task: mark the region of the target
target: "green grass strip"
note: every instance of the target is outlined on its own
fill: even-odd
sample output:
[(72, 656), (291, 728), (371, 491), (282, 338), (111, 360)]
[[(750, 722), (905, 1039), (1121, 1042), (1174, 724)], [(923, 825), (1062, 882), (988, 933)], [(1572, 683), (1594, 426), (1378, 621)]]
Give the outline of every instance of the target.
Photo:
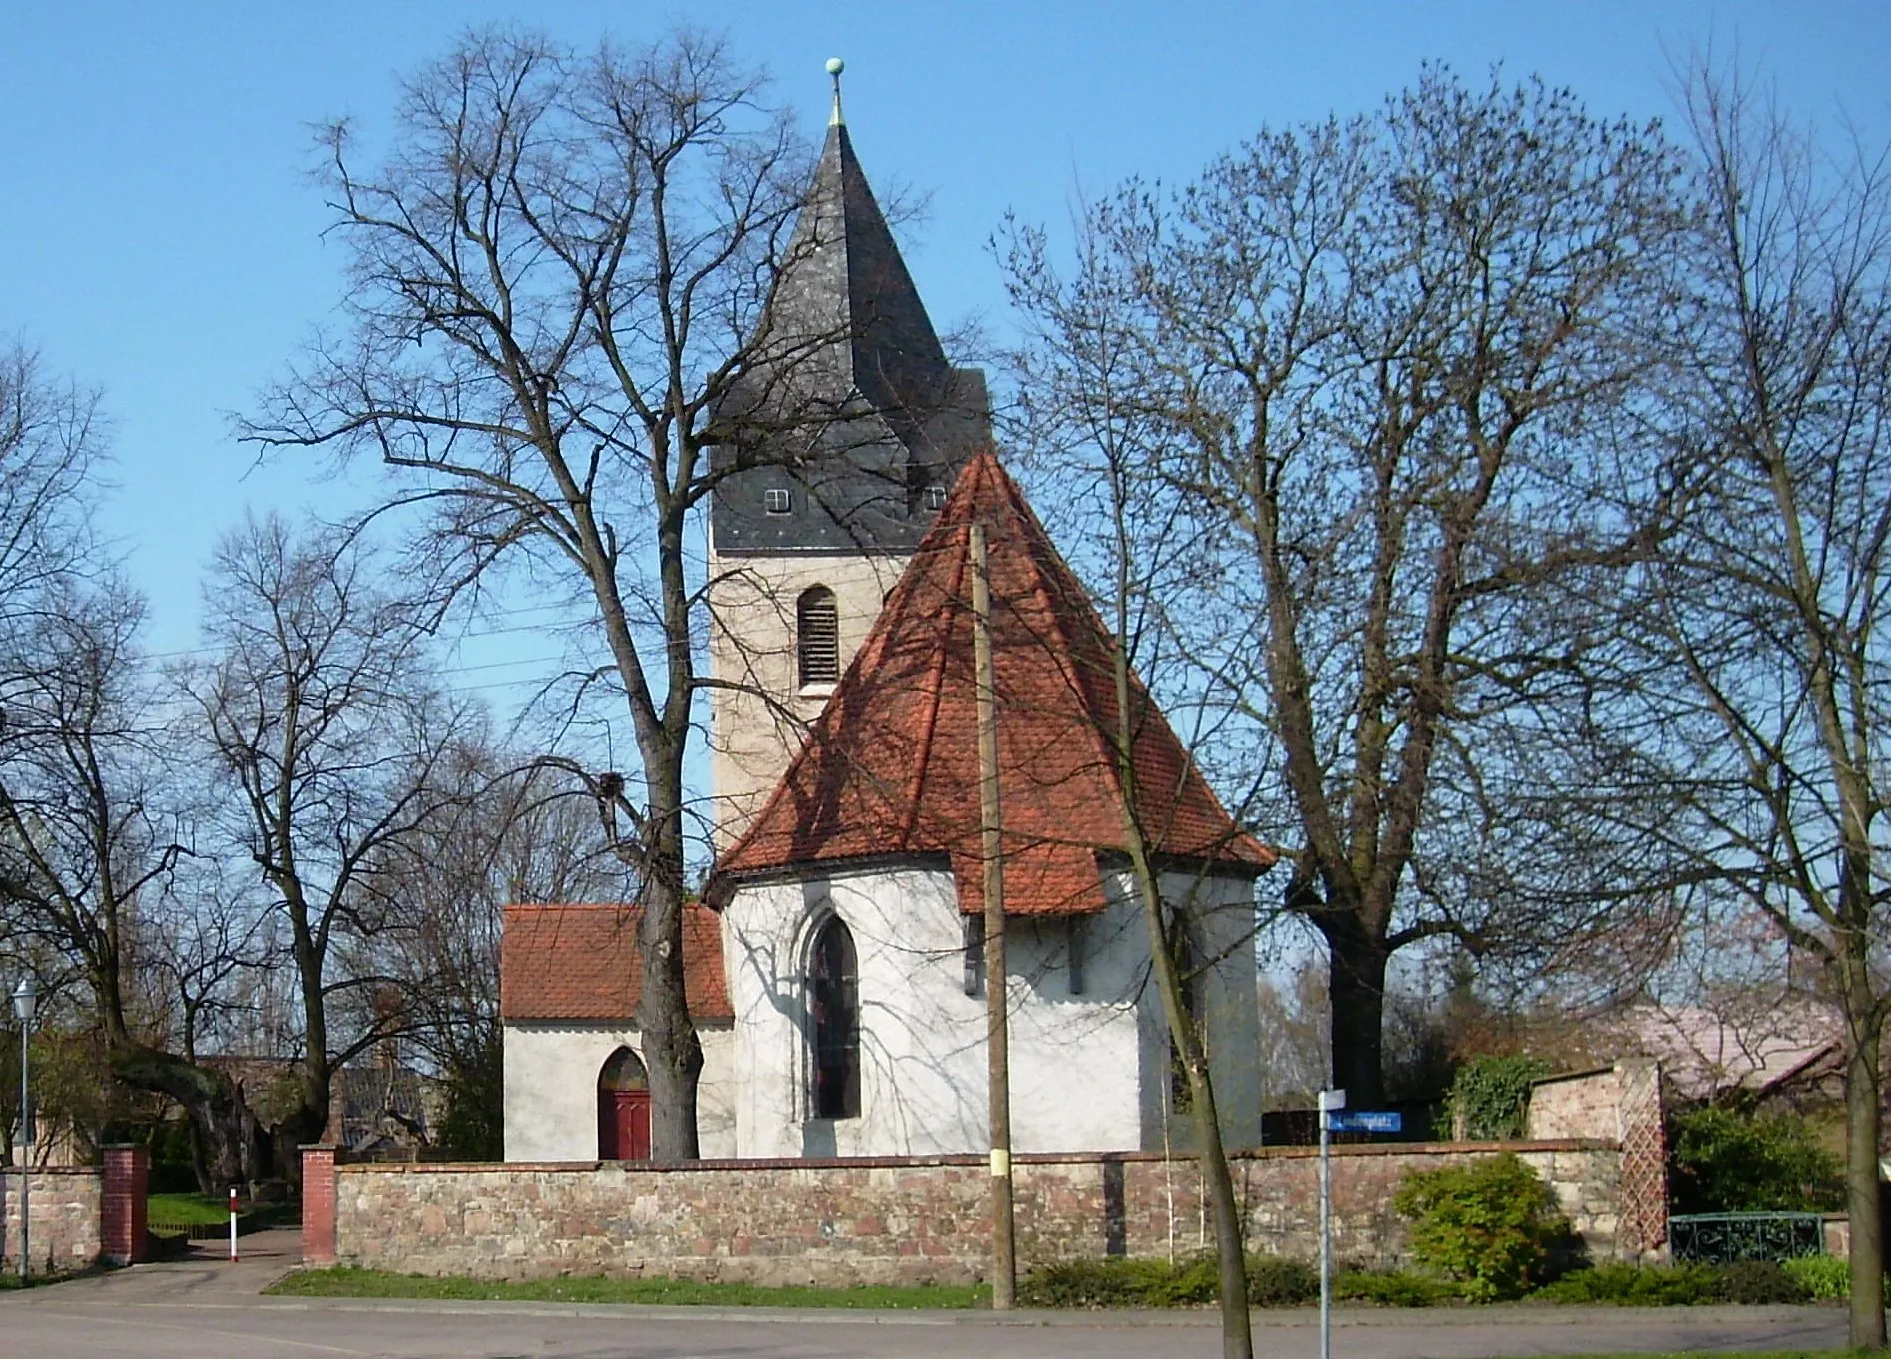
[(905, 1310), (912, 1309), (965, 1309), (990, 1305), (987, 1285), (860, 1286), (847, 1288), (710, 1283), (658, 1278), (565, 1277), (527, 1280), (486, 1280), (452, 1276), (427, 1276), (349, 1267), (297, 1270), (270, 1288), (268, 1293), (281, 1296), (428, 1299), (747, 1307), (752, 1306)]
[(191, 1193), (149, 1194), (146, 1213), (151, 1220), (172, 1223), (199, 1225), (227, 1224), (229, 1216), (227, 1198), (213, 1198)]

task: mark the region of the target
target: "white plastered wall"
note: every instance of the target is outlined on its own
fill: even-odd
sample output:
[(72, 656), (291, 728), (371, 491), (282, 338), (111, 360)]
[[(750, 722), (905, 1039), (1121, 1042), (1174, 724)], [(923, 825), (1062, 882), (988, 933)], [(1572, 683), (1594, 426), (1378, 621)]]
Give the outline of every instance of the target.
[[(507, 1022), (503, 1028), (505, 1049), (504, 1154), (507, 1161), (582, 1161), (598, 1159), (597, 1081), (603, 1065), (620, 1046), (643, 1056), (640, 1035), (634, 1026), (549, 1022)], [(697, 1022), (705, 1060), (698, 1091), (698, 1125), (701, 1154), (709, 1159), (735, 1155), (734, 1034), (728, 1022)]]
[[(725, 962), (737, 1019), (735, 1070), (738, 1155), (768, 1157), (976, 1153), (988, 1146), (984, 999), (965, 995), (962, 921), (950, 872), (913, 867), (751, 885), (736, 892), (724, 913)], [(1013, 918), (1007, 928), (1013, 1145), (1017, 1151), (1126, 1150), (1161, 1145), (1169, 1064), (1159, 1002), (1150, 983), (1148, 942), (1138, 907), (1121, 875), (1110, 876), (1110, 907), (1082, 923), (1083, 991), (1070, 992), (1069, 920)], [(1226, 1130), (1237, 1145), (1255, 1141), (1260, 1111), (1252, 951), (1252, 887), (1245, 881), (1185, 879), (1165, 886), (1200, 897), (1203, 940), (1225, 954), (1206, 983), (1205, 998), (1216, 1034), (1210, 1050)], [(861, 1115), (850, 1120), (812, 1120), (806, 1114), (808, 1036), (802, 977), (811, 926), (831, 912), (847, 923), (856, 949), (861, 1017)]]
[[(1253, 880), (1173, 872), (1160, 875), (1159, 887), (1166, 904), (1189, 915), (1195, 945), (1205, 970), (1197, 979), (1197, 993), (1205, 1014), (1210, 1072), (1224, 1146), (1233, 1149), (1260, 1145), (1262, 1082), (1259, 1067), (1259, 1024), (1254, 941), (1256, 922)], [(1154, 978), (1143, 989), (1139, 1008), (1141, 1084), (1139, 1102), (1142, 1125), (1141, 1145), (1146, 1151), (1194, 1145), (1191, 1115), (1171, 1108), (1171, 1066), (1168, 1028)], [(1124, 872), (1105, 877), (1111, 899), (1129, 904), (1137, 901), (1132, 874)]]
[(795, 643), (797, 599), (808, 589), (823, 585), (835, 594), (839, 626), (839, 659), (843, 672), (865, 639), (910, 557), (807, 552), (776, 555), (711, 556), (711, 671), (719, 681), (743, 686), (742, 690), (718, 689), (712, 699), (712, 781), (717, 847), (727, 848), (756, 814), (805, 737), (807, 726), (818, 714), (833, 686), (800, 687)]

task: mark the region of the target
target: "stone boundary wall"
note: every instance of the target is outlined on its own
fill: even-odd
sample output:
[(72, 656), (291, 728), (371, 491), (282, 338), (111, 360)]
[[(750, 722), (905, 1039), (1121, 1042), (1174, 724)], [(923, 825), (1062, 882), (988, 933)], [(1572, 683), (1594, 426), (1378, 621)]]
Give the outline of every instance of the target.
[[(984, 1277), (989, 1261), (989, 1173), (983, 1157), (701, 1162), (671, 1166), (619, 1162), (333, 1166), (324, 1147), (305, 1159), (304, 1200), (333, 1192), (333, 1234), (304, 1232), (307, 1258), (420, 1273), (498, 1277), (617, 1274), (771, 1283), (961, 1282)], [(1193, 1162), (1140, 1153), (1014, 1157), (1019, 1260), (1027, 1265), (1065, 1258), (1184, 1255), (1204, 1250), (1209, 1238), (1199, 1176)], [(1337, 1146), (1333, 1166), (1335, 1253), (1340, 1260), (1385, 1267), (1403, 1259), (1404, 1231), (1390, 1201), (1407, 1173), (1514, 1151), (1548, 1182), (1596, 1259), (1615, 1256), (1622, 1155), (1618, 1144), (1590, 1138), (1496, 1144), (1402, 1144)], [(1312, 1258), (1317, 1250), (1317, 1151), (1279, 1147), (1235, 1155), (1231, 1165), (1245, 1204), (1250, 1249)]]
[[(100, 1258), (103, 1199), (103, 1171), (97, 1167), (38, 1167), (30, 1170), (30, 1266), (34, 1272), (67, 1271), (90, 1265)], [(0, 1252), (9, 1271), (16, 1270), (20, 1246), (19, 1201), (21, 1172), (12, 1166), (0, 1170)]]
[(1667, 1149), (1660, 1065), (1652, 1059), (1632, 1059), (1598, 1070), (1545, 1079), (1533, 1085), (1528, 1115), (1528, 1135), (1534, 1138), (1592, 1138), (1612, 1142), (1622, 1149), (1617, 1247), (1625, 1258), (1658, 1257), (1667, 1246), (1668, 1188), (1666, 1171)]

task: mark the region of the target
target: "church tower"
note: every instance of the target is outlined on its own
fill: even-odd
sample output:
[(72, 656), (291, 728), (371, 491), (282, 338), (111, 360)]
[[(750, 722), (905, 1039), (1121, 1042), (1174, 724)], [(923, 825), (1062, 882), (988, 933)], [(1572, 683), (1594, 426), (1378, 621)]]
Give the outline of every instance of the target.
[(840, 60), (834, 59), (834, 110), (810, 191), (767, 306), (755, 349), (762, 355), (735, 424), (750, 431), (716, 451), (721, 480), (710, 511), (710, 661), (713, 677), (711, 751), (716, 845), (725, 849), (744, 831), (794, 755), (940, 508), (961, 466), (991, 439), (989, 404), (982, 372), (952, 368), (854, 152), (840, 106)]

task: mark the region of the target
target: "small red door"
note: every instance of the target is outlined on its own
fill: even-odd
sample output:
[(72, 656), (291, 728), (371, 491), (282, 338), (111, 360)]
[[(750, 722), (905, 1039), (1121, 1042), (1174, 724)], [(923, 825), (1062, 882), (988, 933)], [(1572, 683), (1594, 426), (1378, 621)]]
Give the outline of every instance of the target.
[(648, 1090), (601, 1091), (600, 1124), (600, 1160), (648, 1160), (650, 1155), (650, 1098)]

